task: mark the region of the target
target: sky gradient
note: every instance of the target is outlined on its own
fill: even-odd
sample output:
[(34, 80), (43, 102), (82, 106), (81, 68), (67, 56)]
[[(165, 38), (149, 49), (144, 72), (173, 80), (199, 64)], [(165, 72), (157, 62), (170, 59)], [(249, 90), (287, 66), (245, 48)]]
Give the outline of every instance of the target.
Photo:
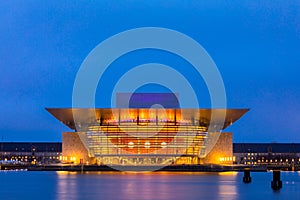
[[(45, 111), (45, 107), (71, 107), (73, 83), (80, 65), (91, 50), (102, 41), (115, 34), (129, 29), (148, 26), (170, 28), (181, 32), (193, 38), (205, 48), (216, 64), (221, 74), (226, 88), (228, 108), (250, 108), (250, 111), (232, 126), (225, 130), (234, 132), (234, 142), (300, 142), (300, 116), (300, 5), (300, 1), (211, 1), (207, 2), (155, 1), (148, 2), (136, 1), (87, 1), (83, 2), (63, 1), (2, 1), (0, 8), (0, 135), (6, 141), (61, 141), (61, 132), (70, 130)], [(186, 65), (180, 59), (168, 54), (155, 51), (146, 51), (129, 54), (115, 61), (100, 84), (112, 85), (129, 67), (153, 61), (179, 67)], [(194, 84), (199, 80), (199, 91), (205, 91), (200, 77), (195, 77), (193, 71), (185, 70), (181, 72)], [(109, 107), (101, 98), (106, 91), (97, 91), (97, 107)], [(203, 92), (202, 107), (209, 107), (207, 92)]]

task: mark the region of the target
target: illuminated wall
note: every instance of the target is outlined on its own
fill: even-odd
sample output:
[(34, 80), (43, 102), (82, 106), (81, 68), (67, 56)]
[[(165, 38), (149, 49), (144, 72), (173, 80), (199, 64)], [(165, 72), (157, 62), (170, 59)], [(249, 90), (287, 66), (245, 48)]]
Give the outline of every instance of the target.
[(61, 161), (65, 163), (75, 163), (77, 164), (82, 163), (86, 164), (87, 163), (94, 163), (95, 159), (89, 155), (89, 153), (87, 149), (80, 138), (78, 132), (63, 132), (62, 137), (62, 156)]
[(231, 164), (235, 161), (235, 157), (233, 155), (232, 132), (222, 132), (216, 144), (207, 156), (203, 159), (203, 163), (223, 164)]

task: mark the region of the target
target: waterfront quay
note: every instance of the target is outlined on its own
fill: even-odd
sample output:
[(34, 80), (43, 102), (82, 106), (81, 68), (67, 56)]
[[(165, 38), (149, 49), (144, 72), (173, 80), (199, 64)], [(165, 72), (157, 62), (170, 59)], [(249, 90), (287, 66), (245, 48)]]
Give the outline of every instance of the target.
[[(175, 165), (167, 166), (170, 168), (163, 168), (166, 170), (177, 170), (181, 171), (190, 170), (200, 171), (229, 170), (241, 170), (246, 167), (250, 167), (254, 170), (258, 168), (265, 170), (270, 170), (277, 169), (287, 171), (299, 171), (300, 161), (300, 144), (296, 143), (233, 143), (233, 156), (235, 161), (228, 165), (222, 163), (223, 157), (219, 165)], [(110, 169), (104, 165), (93, 165), (85, 163), (65, 162), (63, 158), (62, 146), (62, 142), (2, 142), (0, 148), (0, 165), (2, 170), (18, 169), (35, 170), (54, 170), (81, 171), (83, 165), (84, 170), (89, 170), (96, 171), (106, 170)], [(132, 168), (130, 165), (128, 168)]]
[[(115, 171), (120, 168), (126, 171), (136, 171), (158, 169), (158, 166), (133, 166), (123, 166), (95, 165), (84, 163), (64, 162), (62, 154), (62, 143), (58, 142), (50, 142), (46, 143), (40, 142), (1, 142), (0, 165), (0, 170), (15, 170), (22, 169), (32, 171)], [(163, 166), (157, 171), (212, 171), (243, 171), (244, 168), (249, 168), (253, 171), (281, 170), (286, 171), (300, 171), (300, 144), (260, 143), (233, 143), (233, 155), (236, 161), (229, 165), (224, 164), (216, 165), (209, 164), (197, 165), (189, 165), (187, 164)]]

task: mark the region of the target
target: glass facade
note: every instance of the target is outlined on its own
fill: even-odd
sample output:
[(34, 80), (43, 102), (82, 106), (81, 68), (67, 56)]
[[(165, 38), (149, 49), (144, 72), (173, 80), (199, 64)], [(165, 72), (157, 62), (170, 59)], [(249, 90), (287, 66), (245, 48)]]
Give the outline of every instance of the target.
[(133, 122), (132, 123), (128, 122), (121, 125), (106, 125), (89, 127), (89, 129), (86, 133), (88, 150), (89, 149), (91, 154), (98, 160), (99, 164), (116, 164), (141, 165), (145, 164), (148, 165), (155, 164), (153, 165), (176, 163), (184, 163), (197, 164), (199, 161), (199, 152), (205, 148), (205, 140), (207, 136), (207, 132), (205, 132), (205, 127), (202, 127), (185, 124), (185, 125), (173, 124), (169, 122), (163, 125), (139, 125)]
[[(91, 109), (89, 113), (77, 112), (77, 124), (80, 124), (77, 129), (85, 134), (81, 134), (82, 139), (91, 156), (96, 158), (98, 164), (140, 165), (148, 165), (187, 164), (200, 164), (199, 156), (207, 151), (208, 123), (205, 117), (199, 117), (199, 109), (168, 109), (152, 108), (148, 109), (144, 108), (136, 109), (131, 108), (129, 109), (104, 109), (95, 111), (96, 121), (91, 120), (94, 112)], [(215, 135), (210, 141), (215, 142), (218, 138), (220, 133)], [(222, 129), (217, 126), (218, 132)]]
[[(248, 109), (198, 109), (160, 108), (99, 108), (93, 109), (89, 108), (55, 109), (46, 109), (59, 120), (66, 125), (77, 132), (83, 144), (88, 151), (89, 157), (94, 158), (98, 164), (126, 165), (130, 166), (135, 165), (153, 165), (186, 164), (200, 164), (201, 158), (205, 158), (215, 145), (223, 129), (230, 125), (248, 111)], [(218, 120), (212, 120), (213, 113)]]

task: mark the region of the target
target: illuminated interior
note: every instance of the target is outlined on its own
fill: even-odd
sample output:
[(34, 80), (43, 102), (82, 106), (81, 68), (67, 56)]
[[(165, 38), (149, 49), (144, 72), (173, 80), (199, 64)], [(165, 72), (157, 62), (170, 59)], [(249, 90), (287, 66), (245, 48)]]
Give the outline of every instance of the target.
[[(221, 131), (241, 117), (249, 109), (169, 109), (157, 108), (153, 109), (137, 108), (124, 109), (120, 108), (108, 109), (96, 108), (98, 109), (68, 109), (64, 108), (58, 109), (49, 108), (48, 111), (60, 121), (76, 132), (84, 133), (79, 135), (90, 156), (96, 159), (97, 164), (134, 165), (155, 165), (178, 164), (200, 164), (200, 158), (207, 155), (215, 144)], [(216, 120), (212, 123), (211, 117), (213, 112), (218, 116), (224, 115), (225, 119), (218, 124)]]

